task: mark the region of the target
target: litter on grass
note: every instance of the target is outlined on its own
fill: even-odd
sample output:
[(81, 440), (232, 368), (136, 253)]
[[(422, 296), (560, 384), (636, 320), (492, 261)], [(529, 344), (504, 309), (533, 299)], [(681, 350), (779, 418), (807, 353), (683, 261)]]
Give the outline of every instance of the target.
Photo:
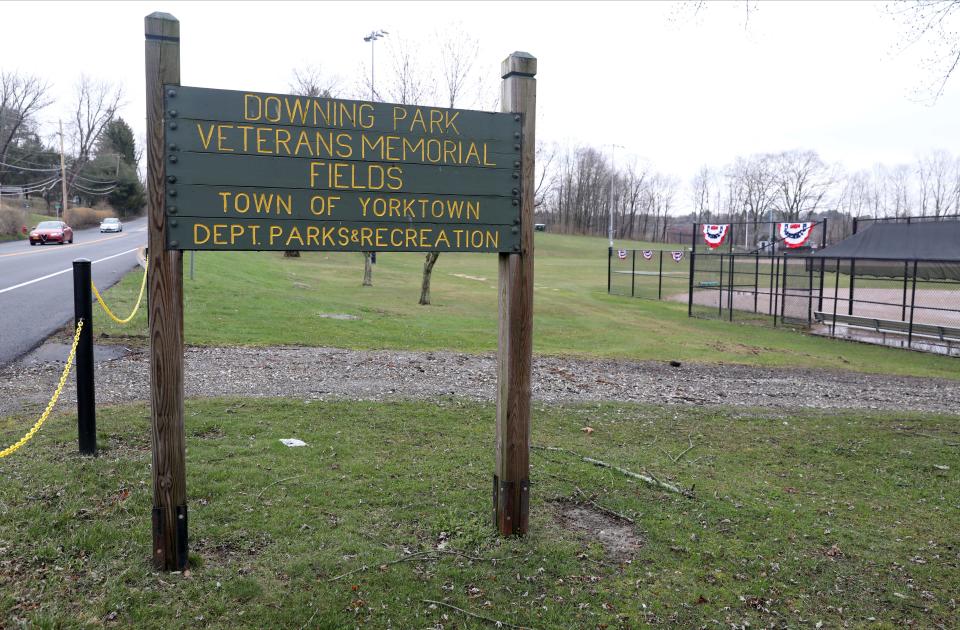
[(308, 446), (305, 442), (299, 439), (293, 438), (286, 438), (284, 439), (280, 439), (280, 442), (289, 447), (297, 447)]

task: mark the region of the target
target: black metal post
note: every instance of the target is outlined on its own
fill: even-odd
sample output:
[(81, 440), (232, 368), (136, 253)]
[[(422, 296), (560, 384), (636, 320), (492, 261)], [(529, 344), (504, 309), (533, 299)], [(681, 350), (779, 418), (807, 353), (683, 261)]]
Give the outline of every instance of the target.
[(840, 260), (838, 257), (836, 266), (835, 285), (833, 307), (833, 317), (831, 327), (831, 336), (835, 337), (836, 320), (839, 288), (840, 264)]
[(782, 290), (783, 294), (781, 299), (780, 306), (781, 311), (780, 315), (781, 323), (785, 320), (785, 310), (788, 292), (787, 282), (788, 274), (788, 259), (786, 253), (783, 256), (783, 277)]
[(612, 262), (613, 248), (608, 246), (608, 295), (611, 291), (611, 275), (612, 271), (611, 270)]
[(849, 282), (848, 309), (848, 315), (853, 315), (854, 305), (854, 296), (855, 274), (855, 259), (851, 258), (849, 261), (849, 267), (850, 271)]
[[(695, 264), (695, 251), (691, 251), (690, 259), (688, 285), (689, 283), (688, 292), (688, 317), (692, 317), (692, 311), (694, 286)], [(660, 254), (662, 260), (662, 249)]]
[(819, 312), (823, 312), (823, 295), (825, 279), (825, 259), (821, 258), (820, 261), (819, 288), (818, 304), (817, 309)]
[(773, 254), (773, 247), (772, 244), (770, 249), (771, 253), (769, 261), (770, 275), (768, 285), (768, 295), (769, 299), (768, 304), (768, 315), (775, 315), (774, 300), (774, 291), (775, 277), (777, 274), (775, 271), (775, 258)]
[(755, 274), (754, 297), (754, 313), (756, 313), (758, 305), (759, 281), (759, 260), (760, 256), (758, 252), (755, 256)]
[(728, 313), (729, 321), (733, 322), (733, 291), (735, 279), (734, 277), (735, 259), (735, 254), (731, 254), (728, 287)]
[(724, 259), (724, 254), (720, 254), (720, 261), (718, 289), (718, 318), (722, 319), (723, 297), (722, 293), (723, 291)]
[(82, 320), (83, 326), (76, 350), (75, 365), (77, 388), (78, 422), (78, 440), (80, 453), (86, 455), (95, 455), (97, 450), (96, 439), (95, 397), (94, 376), (91, 271), (91, 262), (87, 259), (77, 259), (73, 263), (75, 326)]
[(812, 259), (807, 258), (805, 263), (808, 267), (808, 274), (809, 279), (808, 284), (808, 320), (807, 325), (809, 326), (812, 322), (813, 315), (812, 317), (813, 308), (812, 303), (813, 281), (813, 273), (814, 271), (812, 261)]
[(904, 277), (903, 286), (902, 309), (902, 314), (901, 319), (906, 320), (907, 289), (908, 284), (909, 268), (909, 262), (905, 260), (904, 263)]
[(914, 320), (916, 287), (917, 281), (917, 274), (918, 262), (914, 259), (913, 270), (913, 278), (911, 294), (911, 303), (909, 324), (908, 331), (908, 348), (912, 348), (912, 336)]
[(635, 277), (636, 249), (632, 249), (631, 274), (631, 297), (635, 297)]
[(662, 248), (659, 252), (659, 262), (658, 285), (658, 300), (662, 300), (662, 289), (663, 267), (663, 251)]
[[(779, 280), (780, 278), (779, 270), (780, 262), (780, 257), (775, 257), (775, 270), (773, 264), (771, 266), (773, 276), (771, 278), (771, 313), (774, 317), (773, 324), (775, 328), (777, 324), (778, 307), (780, 296)], [(774, 259), (770, 260), (773, 263)]]

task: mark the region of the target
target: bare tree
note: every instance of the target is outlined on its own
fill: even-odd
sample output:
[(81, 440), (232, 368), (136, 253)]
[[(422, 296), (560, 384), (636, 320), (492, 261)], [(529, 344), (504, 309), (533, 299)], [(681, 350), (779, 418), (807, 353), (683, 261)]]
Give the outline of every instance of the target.
[(918, 166), (920, 207), (920, 213), (924, 215), (931, 214), (938, 217), (957, 211), (956, 201), (960, 192), (958, 192), (958, 161), (953, 158), (949, 152), (941, 149), (932, 151), (920, 158)]
[[(450, 108), (454, 108), (468, 81), (474, 73), (479, 52), (479, 42), (461, 28), (446, 31), (440, 42), (440, 62), (443, 80), (443, 85)], [(431, 251), (426, 254), (423, 268), (420, 297), (418, 301), (419, 305), (431, 305), (430, 291), (433, 269), (440, 255), (440, 251)]]
[(23, 75), (16, 72), (0, 72), (0, 164), (0, 181), (8, 168), (2, 165), (8, 163), (8, 151), (17, 139), (29, 126), (34, 116), (53, 101), (48, 95), (50, 88), (48, 83), (33, 75)]
[(784, 220), (788, 221), (801, 219), (803, 214), (810, 216), (818, 209), (829, 189), (831, 182), (829, 169), (815, 151), (785, 151), (777, 155), (774, 162), (775, 176), (778, 195), (778, 207)]
[(67, 130), (74, 152), (73, 162), (67, 177), (68, 190), (72, 189), (83, 168), (90, 160), (99, 139), (106, 126), (113, 120), (121, 103), (122, 95), (122, 88), (105, 81), (96, 81), (83, 74), (76, 86), (75, 102)]
[(933, 78), (919, 91), (919, 95), (932, 102), (937, 100), (943, 93), (947, 83), (960, 63), (960, 0), (910, 0), (887, 3), (887, 12), (900, 26), (902, 40), (900, 46), (901, 52), (915, 46), (925, 46), (928, 52), (920, 62), (930, 71)]
[(293, 94), (311, 97), (336, 98), (340, 92), (342, 82), (338, 76), (325, 74), (320, 66), (308, 65), (302, 68), (294, 68), (293, 73), (293, 79), (289, 85)]
[[(339, 87), (340, 82), (338, 77), (326, 75), (319, 66), (308, 65), (303, 68), (296, 68), (292, 71), (293, 79), (289, 86), (292, 93), (297, 95), (316, 98), (334, 98)], [(284, 257), (300, 257), (300, 250), (284, 250)]]

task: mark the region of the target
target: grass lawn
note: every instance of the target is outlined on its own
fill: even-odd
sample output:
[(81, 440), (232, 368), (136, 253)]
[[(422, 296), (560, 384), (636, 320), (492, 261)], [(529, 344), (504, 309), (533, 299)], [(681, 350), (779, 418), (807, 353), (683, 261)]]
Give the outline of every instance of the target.
[[(55, 217), (34, 213), (32, 212), (27, 214), (27, 222), (26, 226), (28, 230), (34, 227), (42, 221), (50, 220), (54, 220)], [(17, 233), (12, 235), (8, 234), (0, 234), (0, 241), (21, 240), (27, 240), (28, 235), (18, 231)]]
[[(959, 434), (954, 417), (848, 412), (709, 410), (617, 405), (534, 407), (533, 443), (569, 451), (533, 450), (531, 532), (524, 540), (497, 538), (490, 523), (493, 407), (450, 400), (415, 403), (326, 403), (261, 399), (187, 401), (186, 416), (191, 565), (190, 575), (156, 573), (150, 568), (150, 482), (149, 409), (142, 405), (101, 408), (98, 418), (100, 457), (77, 456), (75, 420), (58, 414), (29, 445), (0, 465), (0, 626), (58, 627), (375, 628), (490, 628), (496, 625), (452, 608), (517, 626), (540, 628), (613, 628), (645, 625), (751, 627), (954, 627), (960, 590)], [(611, 470), (584, 464), (573, 452), (694, 488), (694, 499), (660, 491)], [(0, 442), (19, 438), (32, 416), (0, 419)], [(287, 449), (278, 439), (303, 438), (310, 446)]]
[[(497, 335), (497, 256), (443, 253), (433, 273), (432, 307), (418, 306), (423, 255), (380, 253), (372, 287), (362, 288), (362, 255), (343, 253), (305, 253), (299, 258), (284, 258), (277, 252), (196, 252), (194, 281), (189, 279), (189, 252), (184, 253), (185, 337), (189, 344), (312, 345), (356, 348), (443, 349), (474, 353), (495, 352)], [(794, 330), (687, 318), (686, 304), (627, 298), (606, 293), (607, 250), (605, 239), (536, 233), (534, 352), (541, 354), (614, 357), (636, 360), (672, 360), (841, 369), (952, 378), (960, 377), (955, 359), (809, 336)], [(143, 310), (129, 326), (116, 326), (97, 310), (94, 318), (97, 330), (122, 343), (146, 344), (146, 316)], [(104, 297), (119, 316), (128, 314), (140, 287), (141, 273), (132, 273)], [(649, 244), (622, 242), (617, 247), (661, 247)], [(329, 315), (348, 314), (358, 319), (335, 319)]]

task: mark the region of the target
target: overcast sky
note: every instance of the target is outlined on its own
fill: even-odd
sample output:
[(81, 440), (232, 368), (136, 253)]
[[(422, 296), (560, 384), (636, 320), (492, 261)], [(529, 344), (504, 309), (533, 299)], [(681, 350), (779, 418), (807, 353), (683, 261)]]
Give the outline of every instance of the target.
[(617, 143), (617, 162), (639, 157), (686, 183), (702, 164), (720, 167), (739, 155), (799, 148), (817, 150), (826, 161), (842, 163), (849, 170), (913, 161), (917, 155), (937, 147), (960, 153), (960, 76), (934, 104), (919, 102), (913, 93), (937, 77), (920, 62), (928, 51), (921, 45), (901, 51), (901, 30), (880, 5), (864, 2), (757, 2), (747, 17), (745, 2), (713, 2), (697, 15), (672, 3), (526, 2), (335, 3), (229, 2), (70, 3), (0, 2), (0, 68), (38, 74), (53, 83), (58, 101), (40, 116), (49, 125), (68, 113), (71, 88), (81, 73), (122, 84), (127, 95), (121, 114), (142, 138), (144, 123), (143, 17), (156, 10), (171, 13), (181, 21), (181, 77), (183, 85), (288, 93), (293, 68), (314, 64), (339, 77), (350, 93), (359, 94), (370, 63), (370, 46), (362, 37), (377, 28), (391, 33), (376, 44), (376, 74), (386, 79), (392, 40), (411, 42), (430, 52), (444, 29), (465, 29), (480, 42), (479, 62), (494, 91), (498, 88), (500, 63), (511, 51), (524, 50), (539, 58), (537, 139), (609, 149)]

